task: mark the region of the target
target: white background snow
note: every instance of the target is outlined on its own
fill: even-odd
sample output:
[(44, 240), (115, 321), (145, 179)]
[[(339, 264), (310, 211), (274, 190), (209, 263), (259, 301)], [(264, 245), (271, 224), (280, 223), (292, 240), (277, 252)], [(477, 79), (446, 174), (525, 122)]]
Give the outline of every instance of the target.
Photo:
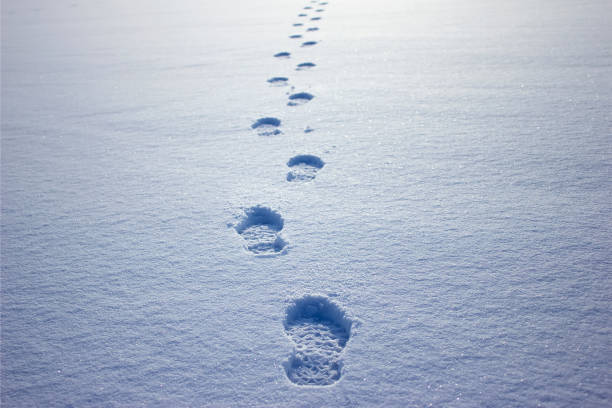
[[(293, 0), (153, 1), (4, 0), (2, 4), (2, 262), (1, 405), (7, 407), (159, 406), (348, 407), (603, 407), (612, 404), (611, 296), (612, 6), (608, 1), (330, 0), (319, 22), (296, 17), (309, 2)], [(282, 324), (291, 301), (307, 294), (324, 295), (341, 307), (355, 322), (342, 357), (342, 378), (332, 386), (304, 387), (290, 383), (282, 366), (293, 350)], [(283, 216), (286, 253), (271, 257), (254, 257), (234, 228), (248, 207), (266, 205)], [(286, 181), (288, 159), (299, 154), (314, 154), (326, 162), (313, 181), (296, 183)], [(310, 92), (316, 98), (301, 106), (287, 107), (287, 87), (269, 86), (267, 78), (286, 75), (295, 92)], [(281, 118), (281, 135), (259, 137), (250, 125), (261, 116)], [(314, 61), (311, 71), (295, 71), (296, 64)], [(280, 51), (292, 52), (290, 60), (272, 57)], [(320, 41), (314, 47), (298, 47), (307, 40)]]

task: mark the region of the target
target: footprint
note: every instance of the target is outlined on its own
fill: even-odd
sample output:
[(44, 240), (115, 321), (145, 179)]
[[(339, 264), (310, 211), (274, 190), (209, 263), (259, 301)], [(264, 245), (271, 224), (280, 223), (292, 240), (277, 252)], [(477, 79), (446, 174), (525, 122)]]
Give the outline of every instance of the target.
[(280, 214), (267, 207), (259, 206), (255, 206), (245, 210), (245, 217), (235, 228), (245, 241), (247, 249), (257, 255), (272, 255), (277, 254), (283, 250), (287, 243), (279, 234), (283, 227), (284, 221)]
[(304, 92), (299, 92), (301, 93), (290, 94), (289, 99), (288, 106), (295, 106), (302, 105), (308, 102), (314, 98), (314, 96), (308, 93)]
[(318, 157), (313, 155), (299, 155), (292, 158), (287, 162), (287, 166), (291, 168), (290, 172), (286, 176), (287, 181), (311, 181), (316, 177), (316, 173), (326, 164)]
[(305, 6), (304, 8), (305, 10), (309, 10), (313, 8), (312, 6)]
[(268, 79), (267, 82), (275, 86), (284, 86), (288, 84), (288, 78), (284, 77), (275, 77)]
[(306, 41), (308, 42), (303, 42), (301, 46), (302, 47), (308, 47), (313, 46), (317, 44), (317, 41)]
[(314, 131), (315, 129), (312, 128), (308, 126), (304, 129), (304, 133), (309, 133)]
[(297, 65), (296, 70), (300, 71), (303, 70), (307, 70), (312, 68), (316, 66), (316, 64), (309, 62), (305, 62)]
[(328, 2), (320, 2), (319, 5), (323, 6), (328, 4)]
[(299, 15), (298, 13), (298, 17), (305, 17), (308, 15), (304, 13), (300, 13)]
[(309, 27), (307, 30), (308, 32), (317, 31), (320, 29), (317, 27)]
[(325, 10), (323, 9), (319, 9), (315, 10), (315, 12), (322, 12)]
[(279, 119), (271, 117), (266, 117), (259, 119), (251, 125), (251, 128), (257, 130), (258, 135), (263, 136), (270, 136), (277, 135), (282, 133), (278, 128), (282, 122)]
[(309, 20), (316, 21), (320, 20), (323, 18), (321, 17), (313, 17)]
[(296, 27), (303, 26), (303, 23), (294, 23), (293, 26)]
[(276, 54), (274, 54), (274, 57), (279, 58), (287, 59), (291, 57), (289, 56), (292, 55), (288, 52), (280, 52)]
[(300, 34), (295, 34), (290, 36), (289, 37), (289, 38), (294, 39), (302, 38), (302, 35)]
[(324, 296), (318, 296), (308, 295), (296, 300), (287, 308), (284, 326), (286, 334), (294, 344), (294, 350), (287, 362), (283, 363), (288, 379), (297, 385), (309, 385), (318, 386), (331, 385), (340, 379), (342, 364), (340, 357), (350, 337), (352, 322), (341, 308)]

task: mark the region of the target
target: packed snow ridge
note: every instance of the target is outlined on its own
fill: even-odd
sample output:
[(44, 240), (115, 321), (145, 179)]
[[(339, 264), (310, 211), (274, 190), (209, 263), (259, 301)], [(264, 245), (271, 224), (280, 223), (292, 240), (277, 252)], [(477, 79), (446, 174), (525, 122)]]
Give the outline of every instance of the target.
[(275, 255), (281, 252), (285, 247), (287, 243), (279, 234), (284, 225), (284, 221), (280, 214), (267, 207), (261, 206), (255, 206), (245, 210), (245, 216), (235, 229), (242, 237), (245, 240), (247, 249), (257, 255)]
[(342, 364), (340, 357), (350, 337), (352, 322), (341, 308), (324, 296), (314, 295), (308, 295), (294, 301), (287, 309), (284, 324), (285, 332), (294, 345), (293, 353), (284, 365), (288, 379), (298, 385), (309, 385), (318, 386), (331, 385), (340, 379)]
[(324, 162), (319, 157), (312, 155), (299, 155), (292, 158), (287, 162), (287, 166), (291, 168), (291, 170), (287, 175), (287, 181), (309, 181), (315, 178), (318, 171), (324, 166)]

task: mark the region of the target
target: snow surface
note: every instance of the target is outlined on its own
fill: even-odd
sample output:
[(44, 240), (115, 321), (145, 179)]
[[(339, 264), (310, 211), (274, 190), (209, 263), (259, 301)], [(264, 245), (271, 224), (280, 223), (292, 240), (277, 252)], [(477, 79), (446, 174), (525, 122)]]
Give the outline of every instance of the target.
[[(1, 405), (5, 407), (130, 406), (375, 407), (601, 407), (612, 405), (611, 218), (612, 7), (609, 1), (568, 1), (334, 0), (325, 5), (294, 0), (156, 1), (5, 0), (2, 4), (2, 259)], [(287, 321), (305, 324), (303, 333), (336, 339), (338, 347), (303, 344), (318, 357), (330, 351), (331, 362), (318, 385), (299, 385), (289, 379), (292, 358), (300, 355)], [(280, 218), (284, 249), (264, 257), (250, 251), (239, 227), (256, 207)], [(314, 155), (326, 163), (309, 183), (287, 182), (288, 160), (299, 155)], [(317, 299), (338, 311), (352, 326), (345, 333), (330, 315), (306, 314), (291, 321), (292, 308), (303, 299)], [(260, 135), (251, 125), (263, 117), (282, 121), (269, 135)], [(286, 106), (289, 95), (303, 92), (316, 97), (301, 106)], [(273, 77), (288, 77), (285, 88), (266, 82)], [(265, 224), (271, 235), (280, 234), (277, 222)]]

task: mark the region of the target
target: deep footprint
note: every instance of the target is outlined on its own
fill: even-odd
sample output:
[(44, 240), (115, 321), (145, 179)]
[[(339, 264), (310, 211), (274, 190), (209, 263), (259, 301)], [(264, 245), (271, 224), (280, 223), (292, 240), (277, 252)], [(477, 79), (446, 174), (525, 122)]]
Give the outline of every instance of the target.
[(279, 234), (283, 227), (284, 221), (280, 214), (267, 207), (260, 206), (256, 206), (245, 210), (245, 217), (235, 228), (245, 241), (247, 249), (257, 255), (274, 255), (280, 253), (287, 244)]
[(304, 62), (306, 63), (301, 63), (297, 65), (296, 70), (300, 71), (303, 70), (307, 70), (312, 68), (316, 66), (316, 64), (309, 62)]
[(278, 58), (282, 58), (286, 59), (290, 57), (291, 54), (288, 52), (280, 52), (274, 55), (274, 57)]
[(314, 17), (309, 20), (316, 21), (320, 20), (323, 18), (321, 17)]
[(340, 379), (342, 364), (340, 359), (342, 352), (350, 338), (351, 327), (353, 322), (347, 317), (345, 312), (327, 298), (323, 296), (303, 296), (288, 307), (284, 324), (286, 334), (295, 345), (293, 353), (289, 359), (283, 364), (289, 380), (298, 385), (309, 385), (320, 386), (331, 385)]
[(300, 13), (299, 15), (298, 13), (298, 17), (305, 17), (308, 15), (304, 13)]
[(281, 122), (279, 119), (271, 117), (267, 117), (259, 119), (250, 126), (257, 131), (258, 135), (263, 136), (270, 136), (277, 135), (283, 133), (277, 128), (281, 126)]
[(318, 12), (322, 12), (325, 10), (323, 9), (318, 9), (314, 11)]
[(268, 79), (267, 82), (275, 86), (284, 86), (288, 84), (288, 78), (284, 77), (275, 77)]
[(315, 41), (306, 41), (308, 42), (303, 42), (301, 46), (304, 47), (308, 47), (316, 45), (318, 43)]
[(293, 26), (296, 27), (303, 26), (303, 23), (294, 23)]
[(304, 92), (299, 92), (301, 93), (296, 93), (289, 96), (289, 101), (287, 105), (290, 106), (297, 106), (302, 105), (308, 102), (314, 98), (314, 96), (308, 93)]
[(317, 27), (311, 27), (307, 29), (308, 32), (317, 31), (320, 29)]
[(293, 34), (295, 35), (290, 35), (289, 38), (293, 39), (297, 39), (302, 38), (302, 35), (300, 34)]
[(314, 179), (317, 173), (325, 164), (319, 157), (312, 155), (299, 155), (292, 158), (287, 162), (287, 166), (291, 168), (286, 177), (287, 181), (291, 182), (310, 181)]

